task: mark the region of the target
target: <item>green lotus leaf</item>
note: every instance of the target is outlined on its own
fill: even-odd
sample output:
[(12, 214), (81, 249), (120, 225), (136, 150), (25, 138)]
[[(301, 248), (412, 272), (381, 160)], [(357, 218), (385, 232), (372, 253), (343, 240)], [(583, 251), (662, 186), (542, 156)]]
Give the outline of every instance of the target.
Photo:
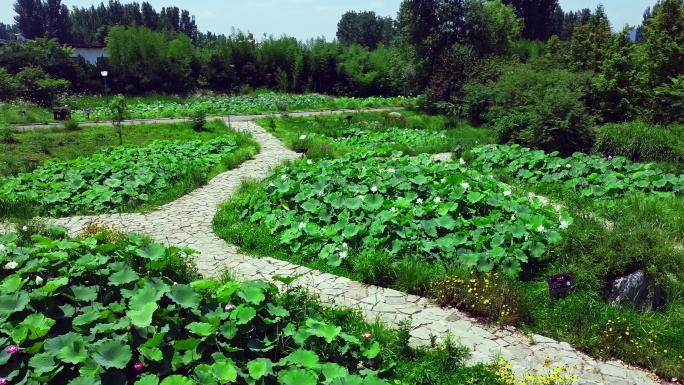
[(167, 296), (176, 303), (180, 305), (181, 307), (194, 309), (198, 308), (201, 301), (201, 297), (189, 286), (180, 284), (172, 285), (170, 293), (166, 293)]
[(280, 378), (280, 383), (287, 385), (316, 385), (318, 382), (318, 375), (314, 372), (310, 370), (300, 369), (294, 368), (290, 368), (284, 372)]
[(108, 340), (98, 346), (96, 350), (92, 355), (93, 359), (105, 369), (111, 368), (124, 369), (131, 359), (132, 357), (132, 353), (129, 346), (117, 341), (112, 340)]

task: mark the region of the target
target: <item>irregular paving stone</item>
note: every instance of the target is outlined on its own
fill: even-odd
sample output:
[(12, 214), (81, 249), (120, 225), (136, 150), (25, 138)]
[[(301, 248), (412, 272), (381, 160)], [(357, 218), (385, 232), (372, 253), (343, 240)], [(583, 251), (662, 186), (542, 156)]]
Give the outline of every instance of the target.
[[(251, 133), (261, 146), (261, 152), (238, 167), (218, 175), (206, 185), (179, 199), (150, 212), (64, 218), (48, 221), (66, 227), (72, 235), (78, 235), (90, 221), (99, 220), (130, 230), (149, 235), (157, 241), (167, 245), (186, 246), (198, 251), (196, 263), (203, 276), (216, 277), (227, 269), (238, 280), (262, 279), (273, 282), (280, 288), (285, 286), (271, 279), (273, 275), (289, 276), (303, 274), (291, 285), (307, 287), (312, 293), (321, 295), (327, 303), (357, 309), (369, 321), (381, 320), (395, 323), (410, 319), (410, 342), (415, 346), (430, 344), (430, 335), (436, 335), (438, 343), (449, 333), (463, 345), (473, 350), (471, 361), (490, 362), (499, 354), (509, 361), (516, 375), (521, 376), (533, 369), (541, 369), (545, 357), (550, 357), (552, 364), (577, 366), (579, 371), (570, 371), (583, 379), (577, 384), (601, 384), (626, 383), (640, 385), (651, 385), (665, 382), (650, 379), (653, 375), (640, 369), (630, 368), (619, 362), (603, 363), (574, 350), (570, 345), (537, 335), (531, 336), (535, 343), (514, 328), (497, 328), (479, 323), (458, 310), (441, 308), (424, 298), (349, 280), (270, 258), (255, 258), (239, 252), (235, 246), (227, 244), (212, 233), (211, 223), (220, 203), (230, 196), (243, 179), (264, 179), (269, 171), (283, 162), (298, 159), (300, 155), (289, 150), (279, 141), (253, 122), (232, 120), (232, 129)], [(11, 228), (11, 224), (2, 223), (0, 230)]]

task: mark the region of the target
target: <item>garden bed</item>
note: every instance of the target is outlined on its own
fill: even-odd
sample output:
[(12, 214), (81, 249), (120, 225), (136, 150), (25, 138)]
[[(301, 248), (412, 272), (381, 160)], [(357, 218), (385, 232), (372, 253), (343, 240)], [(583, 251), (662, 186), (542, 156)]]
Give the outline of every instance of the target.
[(418, 349), (409, 347), (407, 325), (391, 330), (377, 323), (368, 325), (357, 312), (323, 307), (301, 290), (287, 289), (280, 293), (274, 285), (258, 281), (239, 283), (226, 276), (220, 280), (204, 279), (196, 275), (192, 262), (193, 250), (166, 247), (132, 234), (123, 234), (99, 225), (90, 225), (81, 238), (68, 238), (63, 228), (49, 227), (36, 233), (25, 231), (0, 236), (0, 285), (3, 289), (0, 295), (0, 380), (9, 383), (32, 382), (72, 384), (153, 384), (174, 385), (240, 383), (255, 383), (303, 385), (353, 383), (375, 385), (401, 383), (446, 385), (460, 383), (507, 385), (511, 368), (503, 364), (464, 366), (468, 351), (446, 339), (444, 345)]
[(65, 216), (75, 214), (118, 212), (148, 209), (173, 200), (204, 184), (219, 173), (235, 166), (256, 154), (260, 146), (249, 135), (227, 130), (211, 139), (183, 141), (156, 141), (141, 147), (107, 147), (89, 157), (81, 157), (68, 161), (50, 160), (29, 173), (24, 173), (0, 180), (0, 190), (3, 198), (0, 204), (0, 217), (20, 216), (29, 217), (36, 215), (51, 216)]

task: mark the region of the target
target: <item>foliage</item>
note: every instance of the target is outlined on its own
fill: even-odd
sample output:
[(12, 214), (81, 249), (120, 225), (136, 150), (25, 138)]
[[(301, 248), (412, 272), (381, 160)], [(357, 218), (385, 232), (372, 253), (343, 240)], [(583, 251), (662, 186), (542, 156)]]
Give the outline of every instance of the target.
[(123, 145), (123, 122), (127, 116), (127, 110), (126, 101), (123, 95), (119, 94), (112, 98), (112, 101), (108, 113), (111, 120), (115, 128), (119, 138), (119, 145)]
[[(35, 130), (18, 131), (8, 125), (6, 130), (0, 129), (0, 177), (16, 175), (22, 172), (30, 172), (46, 160), (53, 158), (65, 161), (99, 152), (102, 147), (118, 145), (119, 141), (118, 134), (109, 126), (100, 125), (72, 131), (67, 131), (59, 127), (52, 127)], [(205, 130), (199, 133), (192, 130), (189, 123), (136, 124), (128, 126), (126, 132), (127, 145), (136, 147), (147, 145), (163, 136), (167, 140), (206, 140), (216, 138), (226, 134), (228, 127), (221, 121), (214, 120), (207, 123)], [(236, 136), (236, 141), (240, 147), (248, 147), (256, 144), (249, 139), (244, 140), (239, 138), (248, 138), (248, 134), (232, 134)], [(49, 156), (44, 154), (40, 150), (41, 144), (45, 141), (52, 143)], [(7, 133), (12, 140), (10, 144), (2, 143), (3, 133)]]
[(52, 106), (55, 102), (60, 94), (64, 93), (69, 89), (70, 85), (68, 81), (61, 79), (55, 79), (46, 74), (40, 67), (26, 67), (19, 72), (16, 76), (16, 81), (19, 85), (18, 93), (20, 97), (33, 102), (41, 106)]
[(14, 4), (14, 11), (18, 14), (13, 18), (16, 22), (18, 29), (22, 31), (28, 39), (40, 38), (46, 36), (59, 39), (63, 44), (69, 40), (71, 23), (70, 23), (68, 7), (61, 4), (61, 1), (39, 0), (17, 0)]
[[(448, 260), (485, 272), (497, 268), (510, 275), (517, 275), (522, 269), (522, 265), (541, 257), (549, 244), (560, 239), (558, 215), (538, 202), (515, 196), (493, 179), (463, 167), (460, 163), (433, 163), (426, 155), (410, 158), (395, 152), (389, 160), (377, 160), (372, 153), (347, 155), (337, 159), (316, 162), (302, 161), (276, 171), (269, 176), (270, 185), (263, 191), (238, 203), (244, 210), (242, 218), (264, 225), (295, 253), (328, 261), (329, 265), (338, 266), (347, 258), (371, 250), (382, 250), (394, 255), (409, 253), (426, 261)], [(570, 218), (562, 217), (562, 224), (568, 225)]]
[[(126, 118), (137, 119), (147, 119), (177, 117), (190, 117), (200, 109), (208, 115), (235, 115), (256, 114), (279, 111), (279, 106), (286, 106), (289, 111), (320, 109), (328, 108), (335, 109), (347, 109), (367, 107), (379, 107), (405, 103), (410, 99), (399, 97), (392, 98), (370, 97), (360, 99), (345, 97), (330, 98), (319, 94), (277, 94), (268, 92), (251, 95), (235, 96), (224, 96), (192, 97), (187, 99), (173, 100), (162, 99), (158, 100), (149, 100), (138, 98), (126, 98)], [(97, 101), (86, 99), (82, 101), (76, 100), (76, 103), (81, 104), (89, 103), (93, 110), (91, 119), (96, 120), (105, 119), (107, 111), (104, 105), (92, 106), (92, 103), (102, 103), (101, 99)], [(73, 110), (71, 116), (81, 121), (86, 120), (85, 114), (80, 110)]]
[(509, 278), (498, 273), (471, 274), (462, 274), (458, 276), (453, 276), (432, 282), (431, 289), (431, 296), (442, 306), (450, 306), (459, 308), (471, 314), (482, 316), (500, 324), (513, 325), (518, 324), (523, 306), (519, 287)]
[[(290, 384), (311, 384), (342, 377), (381, 384), (388, 383), (376, 377), (385, 369), (379, 343), (373, 338), (348, 334), (340, 327), (321, 319), (307, 318), (299, 322), (278, 302), (276, 286), (262, 282), (219, 282), (212, 280), (184, 280), (168, 275), (173, 269), (186, 270), (187, 257), (195, 252), (189, 249), (168, 248), (128, 234), (116, 245), (105, 232), (80, 239), (67, 239), (63, 229), (48, 227), (49, 236), (35, 235), (31, 245), (19, 247), (16, 234), (2, 236), (3, 249), (0, 253), (0, 277), (4, 289), (0, 295), (1, 345), (5, 348), (0, 355), (3, 364), (0, 375), (7, 378), (66, 383), (72, 380), (95, 383), (104, 376), (122, 383), (165, 379), (164, 383), (223, 382), (266, 380)], [(369, 367), (361, 371), (356, 367), (363, 362)]]
[(135, 91), (134, 86), (146, 90), (158, 90), (166, 92), (177, 92), (182, 93), (190, 91), (195, 85), (191, 77), (192, 73), (190, 64), (194, 56), (193, 48), (189, 38), (183, 34), (175, 36), (153, 31), (144, 27), (132, 27), (126, 28), (118, 26), (109, 30), (107, 47), (111, 69), (112, 85), (124, 84), (123, 90), (130, 93)]
[(646, 123), (642, 121), (633, 121), (622, 123), (608, 124), (600, 126), (597, 132), (597, 136), (593, 152), (608, 156), (619, 156), (627, 158), (631, 161), (684, 163), (684, 130), (683, 126), (673, 125), (664, 127)]
[(73, 119), (69, 119), (65, 121), (64, 120), (63, 125), (65, 130), (68, 131), (75, 131), (79, 129), (79, 123), (77, 120)]
[(199, 132), (204, 130), (204, 127), (206, 123), (206, 112), (200, 109), (197, 109), (191, 117), (191, 123), (193, 130)]
[(684, 190), (684, 175), (677, 175), (666, 173), (650, 164), (632, 163), (623, 157), (613, 157), (605, 158), (577, 153), (568, 158), (559, 157), (559, 152), (547, 153), (541, 150), (533, 150), (516, 145), (489, 145), (473, 149), (475, 157), (472, 164), (487, 173), (495, 170), (518, 184), (533, 185), (541, 183), (559, 185), (584, 197), (611, 199), (631, 194), (638, 191), (665, 197), (682, 194)]
[(25, 199), (38, 205), (41, 212), (52, 215), (66, 215), (74, 213), (97, 212), (115, 212), (126, 206), (147, 202), (171, 187), (175, 183), (188, 177), (202, 181), (214, 166), (223, 158), (236, 149), (234, 138), (227, 136), (207, 141), (168, 142), (159, 141), (140, 148), (111, 147), (89, 157), (81, 157), (71, 161), (63, 162), (54, 160), (47, 162), (32, 172), (4, 180), (1, 188), (5, 203)]
[(351, 45), (356, 43), (373, 51), (380, 43), (386, 46), (390, 44), (395, 33), (393, 20), (389, 17), (381, 17), (377, 15), (372, 11), (363, 11), (361, 12), (349, 11), (342, 15), (340, 20), (337, 25), (336, 37), (339, 42), (346, 45)]
[(586, 151), (593, 145), (592, 130), (594, 120), (581, 100), (587, 91), (587, 77), (562, 70), (552, 70), (544, 71), (536, 70), (527, 65), (520, 65), (511, 68), (501, 76), (497, 82), (492, 84), (493, 101), (489, 111), (489, 117), (497, 131), (500, 143), (514, 142), (524, 146), (538, 148), (547, 151), (560, 151), (565, 156), (577, 151)]

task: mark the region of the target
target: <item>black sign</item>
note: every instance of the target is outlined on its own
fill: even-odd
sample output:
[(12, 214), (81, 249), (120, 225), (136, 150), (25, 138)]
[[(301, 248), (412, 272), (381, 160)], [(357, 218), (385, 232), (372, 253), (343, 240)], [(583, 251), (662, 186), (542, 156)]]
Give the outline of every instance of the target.
[(574, 272), (569, 272), (567, 273), (552, 275), (547, 277), (547, 281), (549, 286), (549, 292), (553, 295), (563, 293), (570, 291), (574, 289)]

